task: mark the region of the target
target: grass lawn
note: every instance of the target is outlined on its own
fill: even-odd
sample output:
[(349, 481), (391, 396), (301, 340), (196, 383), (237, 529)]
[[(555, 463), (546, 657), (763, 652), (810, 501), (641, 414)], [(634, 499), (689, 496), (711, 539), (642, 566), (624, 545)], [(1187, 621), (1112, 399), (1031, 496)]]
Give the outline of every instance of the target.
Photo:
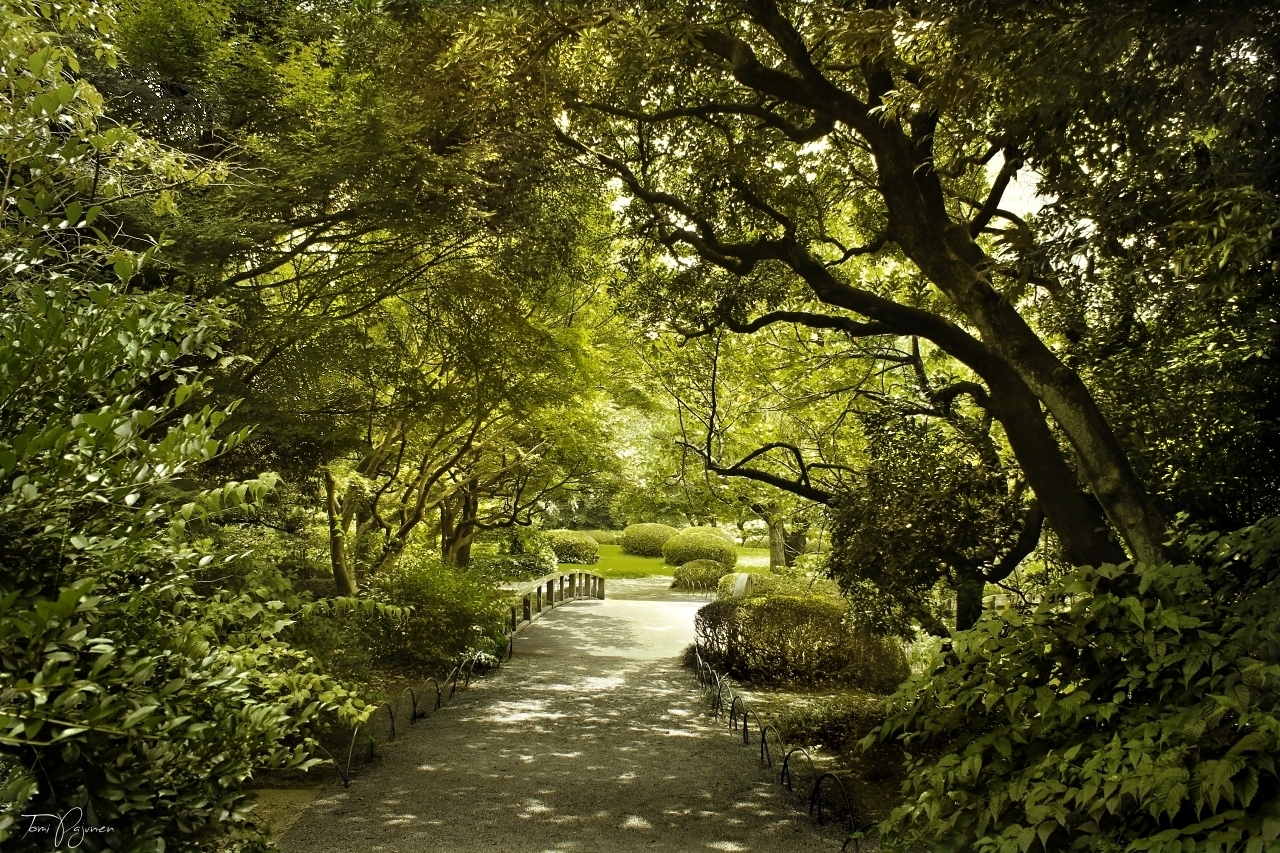
[[(674, 568), (664, 564), (661, 557), (646, 557), (624, 554), (619, 545), (599, 545), (600, 560), (597, 564), (585, 567), (608, 578), (637, 578), (653, 576), (672, 576)], [(769, 564), (769, 551), (765, 549), (749, 549), (739, 547), (739, 562), (735, 570), (750, 573), (767, 573)]]
[(599, 550), (600, 559), (597, 564), (583, 567), (607, 578), (638, 578), (652, 576), (672, 576), (673, 568), (665, 565), (662, 557), (643, 557), (623, 553), (620, 545), (600, 545)]

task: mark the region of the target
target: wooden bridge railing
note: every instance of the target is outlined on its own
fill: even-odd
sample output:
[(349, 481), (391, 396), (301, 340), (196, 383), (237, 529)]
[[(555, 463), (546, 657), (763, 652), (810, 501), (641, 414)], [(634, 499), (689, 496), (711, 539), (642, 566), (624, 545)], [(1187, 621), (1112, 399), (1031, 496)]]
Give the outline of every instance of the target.
[(510, 601), (507, 628), (512, 638), (547, 611), (566, 601), (590, 598), (601, 599), (605, 598), (605, 578), (593, 572), (585, 571), (558, 571), (524, 583), (508, 585), (503, 588), (510, 594)]

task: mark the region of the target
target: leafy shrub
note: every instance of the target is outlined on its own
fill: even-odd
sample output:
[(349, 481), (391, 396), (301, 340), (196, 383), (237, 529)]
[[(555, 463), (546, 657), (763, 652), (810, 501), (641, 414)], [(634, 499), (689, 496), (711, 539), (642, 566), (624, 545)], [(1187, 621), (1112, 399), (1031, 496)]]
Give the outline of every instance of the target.
[(743, 548), (760, 549), (770, 549), (770, 543), (769, 536), (766, 534), (756, 534), (745, 537), (742, 544)]
[(704, 533), (718, 536), (735, 545), (737, 541), (733, 534), (724, 528), (706, 525), (700, 526), (690, 526), (679, 531), (680, 535), (699, 533)]
[(621, 532), (609, 530), (583, 530), (582, 532), (592, 537), (600, 545), (616, 545), (620, 544)]
[(533, 527), (515, 526), (508, 533), (502, 550), (507, 554), (515, 556), (528, 555), (540, 555), (546, 552), (551, 546), (546, 534), (542, 531)]
[(407, 563), (403, 561), (392, 569), (373, 578), (368, 587), (367, 597), (382, 603), (412, 609), (402, 618), (369, 617), (362, 621), (364, 635), (376, 664), (441, 666), (468, 650), (493, 651), (503, 643), (505, 604), (501, 593), (469, 570), (451, 569), (436, 559)]
[(720, 563), (730, 570), (736, 564), (738, 556), (736, 547), (719, 535), (702, 532), (684, 532), (668, 540), (662, 547), (662, 554), (667, 564), (679, 567), (696, 560), (710, 560)]
[(941, 748), (937, 761), (917, 761), (910, 769), (906, 802), (881, 826), (886, 843), (899, 850), (923, 843), (937, 850), (1024, 851), (1037, 839), (1046, 849), (1100, 851), (1275, 850), (1280, 829), (1280, 712), (1280, 520), (1271, 519), (1228, 536), (1190, 536), (1183, 545), (1201, 564), (1150, 566), (1129, 564), (1077, 569), (1053, 587), (1032, 613), (987, 614), (974, 629), (956, 635), (932, 674), (912, 677), (892, 699), (893, 713), (878, 737), (902, 739), (909, 750)]
[(557, 571), (558, 563), (554, 552), (547, 546), (537, 553), (521, 554), (472, 555), (467, 571), (477, 577), (494, 582), (534, 579)]
[(584, 532), (565, 530), (553, 530), (546, 534), (551, 547), (560, 563), (580, 564), (590, 565), (599, 562), (598, 541)]
[(724, 576), (732, 573), (732, 569), (722, 563), (712, 560), (693, 560), (675, 569), (672, 588), (692, 588), (715, 587), (718, 581)]
[(664, 524), (652, 523), (641, 523), (628, 526), (622, 533), (620, 543), (624, 553), (640, 556), (662, 556), (665, 543), (679, 532), (675, 528)]
[(883, 693), (891, 692), (909, 673), (901, 644), (891, 638), (877, 637), (852, 629), (843, 601), (819, 597), (769, 596), (711, 602), (699, 610), (694, 623), (699, 646), (737, 677), (765, 681), (840, 682)]

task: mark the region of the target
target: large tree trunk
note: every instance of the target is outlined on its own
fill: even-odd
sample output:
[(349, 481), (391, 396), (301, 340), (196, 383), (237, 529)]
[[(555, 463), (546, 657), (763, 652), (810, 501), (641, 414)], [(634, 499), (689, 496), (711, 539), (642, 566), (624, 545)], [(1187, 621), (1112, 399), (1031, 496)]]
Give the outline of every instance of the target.
[(440, 530), (441, 556), (445, 564), (459, 568), (466, 568), (469, 564), (470, 554), (475, 533), (479, 506), (478, 498), (470, 487), (463, 487), (452, 497), (442, 502), (440, 508)]
[(785, 571), (788, 564), (786, 557), (786, 544), (787, 532), (784, 523), (780, 516), (772, 515), (767, 519), (770, 556), (770, 571), (779, 573)]
[[(1152, 564), (1164, 560), (1164, 522), (1093, 397), (1078, 375), (1057, 358), (1005, 297), (992, 286), (985, 273), (993, 263), (974, 241), (970, 223), (954, 221), (948, 209), (946, 193), (933, 164), (933, 135), (939, 116), (925, 112), (912, 116), (909, 128), (883, 110), (888, 97), (904, 84), (882, 60), (868, 60), (861, 68), (867, 87), (865, 97), (830, 81), (815, 63), (809, 46), (773, 0), (752, 0), (745, 5), (749, 15), (772, 39), (800, 76), (761, 63), (758, 55), (736, 36), (709, 29), (697, 33), (704, 48), (730, 63), (735, 78), (743, 85), (821, 114), (826, 120), (842, 122), (866, 139), (875, 160), (880, 191), (887, 208), (889, 228), (886, 234), (977, 328), (986, 347), (1020, 378), (1049, 411), (1077, 452), (1081, 465), (1080, 475), (1135, 558)], [(1056, 533), (1060, 530), (1048, 501), (1049, 493), (1036, 490)]]
[(326, 469), (324, 474), (331, 563), (337, 594), (347, 596), (356, 596), (357, 589), (347, 561), (344, 530), (336, 493), (337, 489), (335, 480), (331, 472)]
[[(993, 264), (974, 240), (967, 225), (953, 221), (947, 211), (944, 190), (930, 158), (932, 142), (914, 139), (895, 121), (868, 120), (864, 114), (857, 127), (872, 148), (891, 225), (891, 239), (979, 330), (984, 344), (1011, 367), (1048, 410), (1076, 450), (1081, 463), (1081, 475), (1135, 558), (1152, 563), (1163, 561), (1165, 525), (1105, 417), (1082, 380), (1056, 356), (1024, 320), (1012, 303), (995, 289), (983, 272)], [(873, 105), (895, 85), (890, 71), (873, 67), (866, 72)]]
[(985, 586), (985, 581), (980, 575), (976, 577), (963, 577), (956, 591), (956, 605), (955, 618), (957, 631), (967, 630), (973, 627), (981, 616), (983, 608), (983, 597)]
[(822, 302), (876, 319), (900, 334), (924, 337), (977, 373), (989, 388), (991, 415), (1001, 423), (1015, 456), (1069, 560), (1078, 566), (1120, 562), (1126, 556), (1107, 533), (1105, 517), (1079, 488), (1078, 481), (1047, 424), (1039, 402), (1020, 376), (1005, 362), (961, 328), (940, 317), (862, 292), (835, 278), (827, 268), (805, 248), (793, 242), (786, 245), (781, 258), (804, 279)]
[(794, 524), (791, 531), (787, 532), (784, 538), (784, 556), (786, 568), (794, 567), (797, 559), (804, 553), (808, 537), (808, 523)]

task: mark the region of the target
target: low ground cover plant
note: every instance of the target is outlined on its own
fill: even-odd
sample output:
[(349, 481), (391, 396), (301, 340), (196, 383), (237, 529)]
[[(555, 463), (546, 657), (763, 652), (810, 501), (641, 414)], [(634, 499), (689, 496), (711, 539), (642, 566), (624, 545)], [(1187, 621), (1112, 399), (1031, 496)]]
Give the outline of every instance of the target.
[(887, 817), (902, 800), (900, 786), (905, 775), (903, 747), (895, 742), (878, 742), (865, 749), (859, 743), (884, 723), (887, 715), (883, 693), (848, 691), (814, 701), (794, 701), (776, 717), (775, 722), (785, 742), (791, 745), (814, 747), (834, 755), (855, 809), (857, 824), (865, 826)]

